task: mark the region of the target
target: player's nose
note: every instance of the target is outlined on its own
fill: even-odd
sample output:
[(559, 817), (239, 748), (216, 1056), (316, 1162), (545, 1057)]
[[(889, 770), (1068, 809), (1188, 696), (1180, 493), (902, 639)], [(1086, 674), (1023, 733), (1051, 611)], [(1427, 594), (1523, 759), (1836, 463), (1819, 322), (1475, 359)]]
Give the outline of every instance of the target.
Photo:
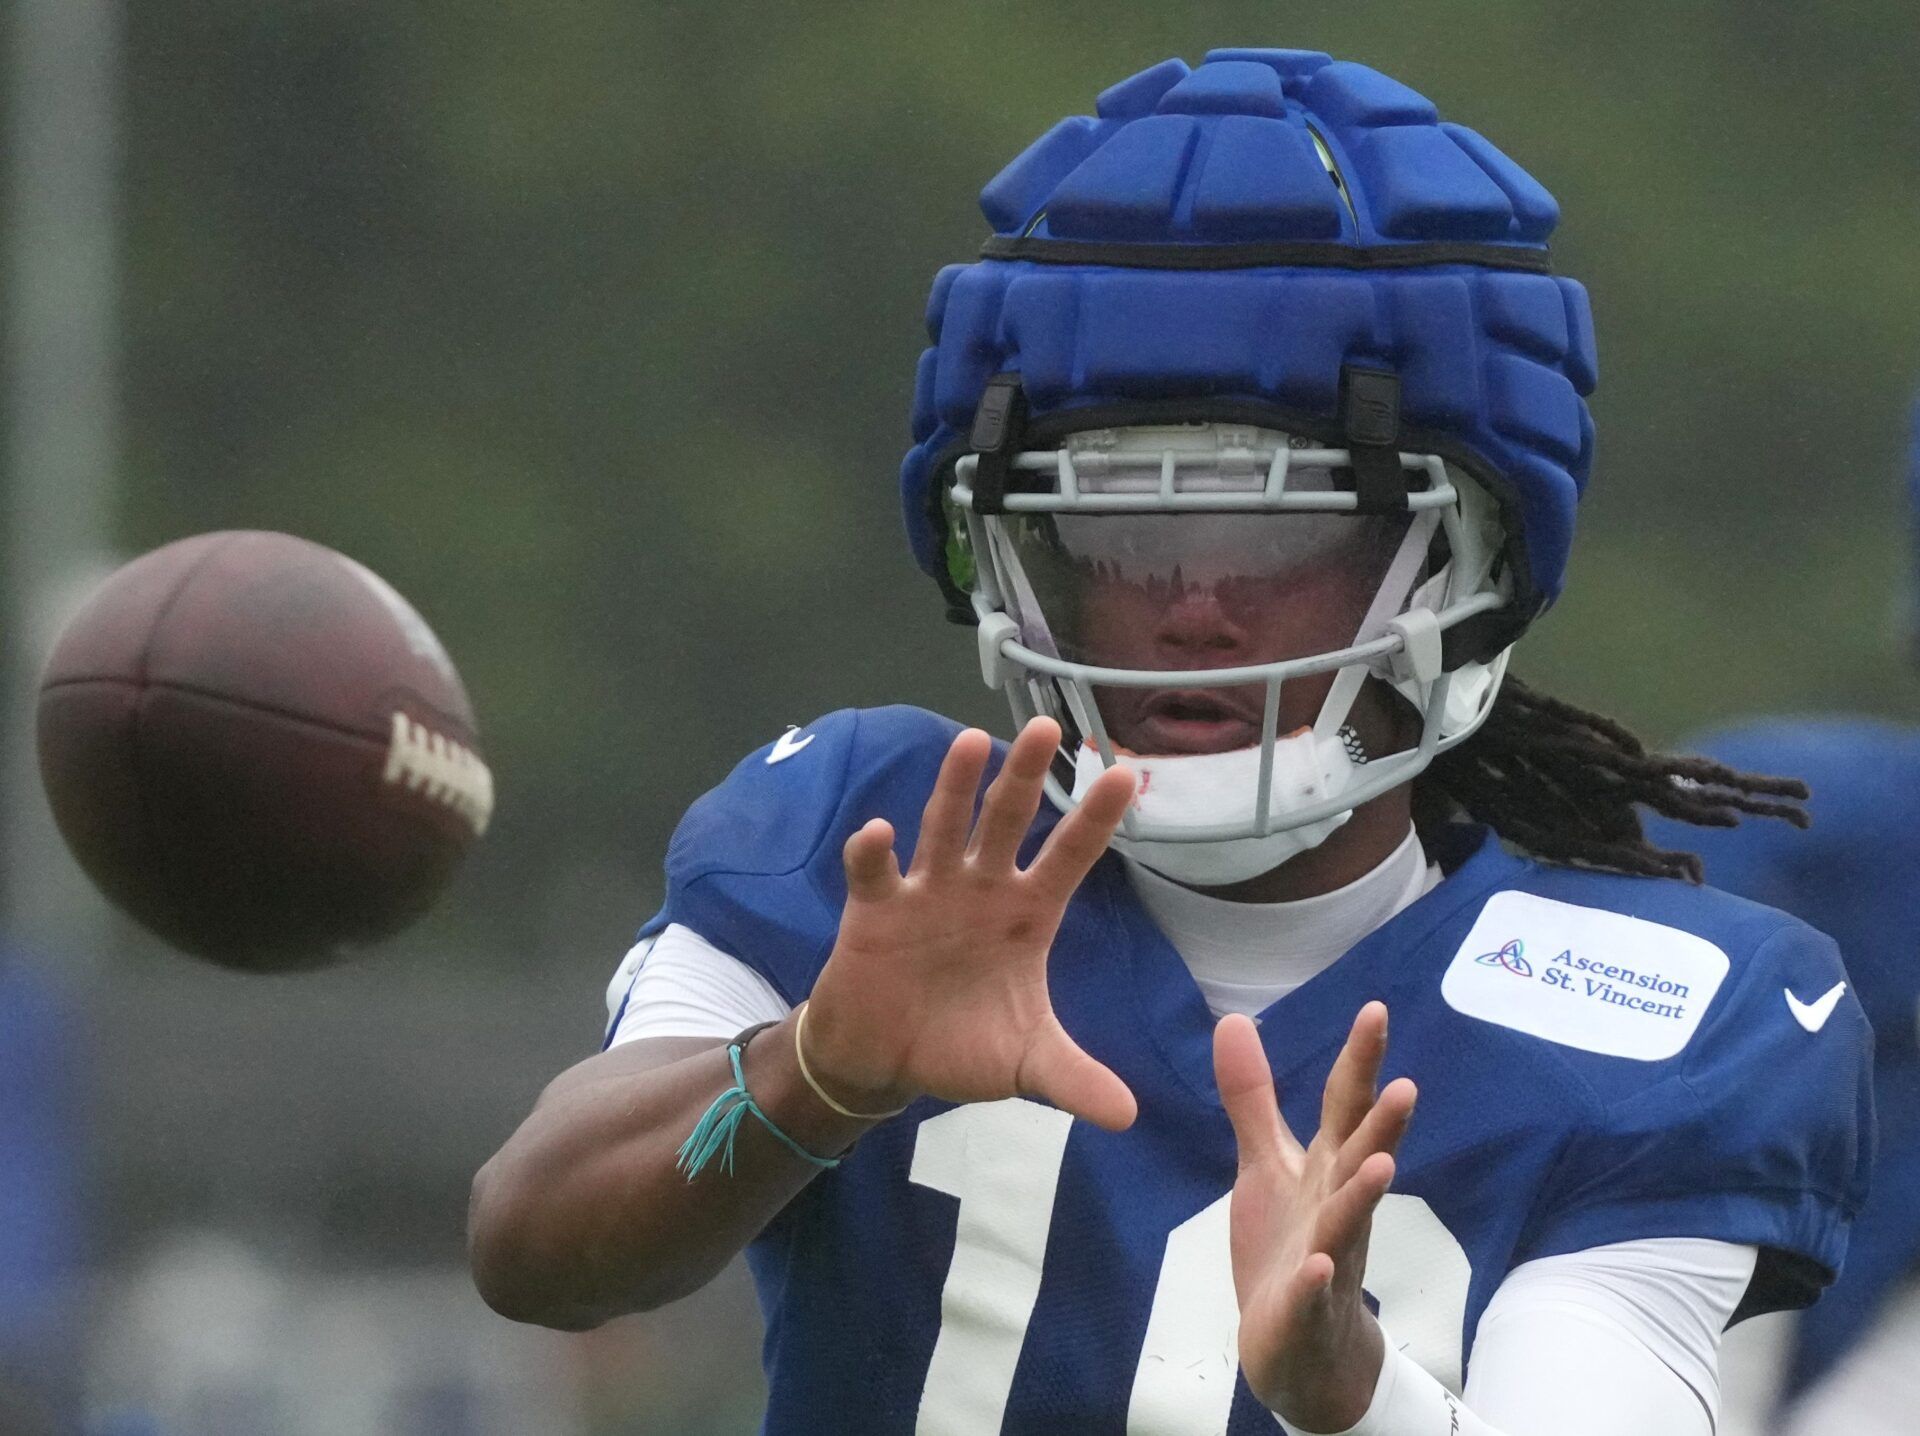
[(1246, 630), (1235, 621), (1214, 590), (1190, 586), (1173, 598), (1162, 611), (1154, 629), (1155, 645), (1167, 656), (1192, 660), (1198, 658), (1216, 664), (1242, 650), (1247, 642)]

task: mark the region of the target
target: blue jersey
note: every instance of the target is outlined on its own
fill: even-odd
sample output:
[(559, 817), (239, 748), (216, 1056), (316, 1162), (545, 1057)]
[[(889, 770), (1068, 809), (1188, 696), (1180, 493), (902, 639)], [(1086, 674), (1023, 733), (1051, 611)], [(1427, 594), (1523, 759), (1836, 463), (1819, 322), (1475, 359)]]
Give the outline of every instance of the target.
[(85, 1120), (81, 1095), (86, 1056), (67, 994), (0, 949), (0, 1425), (5, 1425), (5, 1392), (18, 1388), (76, 1423), (83, 1308), (78, 1296), (84, 1257), (82, 1155)]
[[(1393, 1339), (1444, 1381), (1459, 1385), (1481, 1311), (1516, 1264), (1614, 1241), (1663, 1236), (1709, 1237), (1763, 1248), (1747, 1311), (1806, 1303), (1839, 1267), (1870, 1151), (1869, 1031), (1851, 999), (1834, 1002), (1813, 1032), (1796, 1021), (1782, 990), (1814, 999), (1842, 978), (1833, 943), (1793, 918), (1708, 889), (1550, 867), (1510, 855), (1482, 829), (1458, 828), (1433, 847), (1446, 879), (1259, 1018), (1288, 1121), (1304, 1140), (1316, 1127), (1322, 1085), (1357, 1009), (1377, 997), (1393, 1012), (1386, 1077), (1413, 1075), (1423, 1095), (1372, 1238), (1365, 1285)], [(843, 1164), (810, 1184), (748, 1249), (767, 1323), (768, 1433), (1111, 1433), (1115, 1436), (1271, 1436), (1273, 1424), (1239, 1377), (1226, 1215), (1237, 1155), (1211, 1072), (1212, 1018), (1185, 965), (1137, 902), (1120, 861), (1109, 853), (1071, 901), (1050, 956), (1049, 987), (1064, 1026), (1137, 1094), (1140, 1118), (1127, 1133), (1108, 1133), (1027, 1099), (958, 1106), (926, 1099), (866, 1135)], [(645, 931), (680, 922), (753, 967), (791, 1004), (805, 998), (831, 949), (845, 895), (840, 846), (865, 819), (886, 817), (906, 852), (955, 724), (916, 709), (833, 713), (777, 752), (761, 750), (691, 809), (669, 846), (667, 903)], [(1037, 820), (1029, 853), (1055, 819)]]
[(1695, 829), (1662, 822), (1651, 830), (1654, 840), (1701, 854), (1711, 883), (1793, 913), (1836, 938), (1854, 991), (1870, 1019), (1876, 1039), (1875, 1085), (1881, 1137), (1872, 1180), (1873, 1196), (1856, 1226), (1846, 1269), (1834, 1290), (1798, 1326), (1787, 1387), (1790, 1395), (1820, 1377), (1868, 1327), (1890, 1289), (1920, 1264), (1920, 1013), (1920, 730), (1866, 719), (1769, 719), (1708, 736), (1691, 745), (1735, 768), (1802, 778), (1810, 785), (1813, 827), (1805, 833), (1777, 823), (1748, 823), (1733, 829)]

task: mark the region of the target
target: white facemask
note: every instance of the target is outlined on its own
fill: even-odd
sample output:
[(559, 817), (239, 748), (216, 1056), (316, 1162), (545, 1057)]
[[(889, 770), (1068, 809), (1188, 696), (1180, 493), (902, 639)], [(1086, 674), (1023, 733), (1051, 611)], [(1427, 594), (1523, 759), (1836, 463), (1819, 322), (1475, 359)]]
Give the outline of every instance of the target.
[[(1090, 573), (1130, 578), (1143, 592), (1220, 581), (1209, 560), (1226, 576), (1309, 572), (1357, 510), (1336, 480), (1353, 458), (1343, 449), (1302, 445), (1277, 432), (1219, 424), (1130, 427), (1068, 435), (1059, 449), (1023, 451), (1014, 462), (1043, 481), (1005, 496), (1005, 512), (972, 512), (972, 459), (958, 461), (953, 499), (980, 567), (973, 597), (984, 680), (1007, 694), (1018, 722), (1043, 712), (1062, 720), (1073, 740), (1071, 788), (1064, 770), (1047, 778), (1047, 797), (1065, 812), (1077, 805), (1101, 770), (1108, 731), (1094, 705), (1102, 686), (1155, 687), (1176, 671), (1184, 688), (1268, 688), (1266, 712), (1278, 714), (1279, 685), (1333, 671), (1335, 677), (1310, 731), (1261, 733), (1259, 741), (1238, 751), (1141, 757), (1112, 747), (1113, 761), (1140, 774), (1141, 791), (1113, 845), (1166, 877), (1204, 888), (1246, 881), (1327, 840), (1360, 805), (1415, 778), (1435, 755), (1470, 735), (1490, 710), (1506, 665), (1506, 654), (1444, 668), (1443, 640), (1450, 629), (1505, 604), (1512, 590), (1498, 568), (1503, 534), (1498, 506), (1483, 489), (1435, 455), (1404, 453), (1410, 520), (1351, 639), (1323, 653), (1215, 669), (1103, 668), (1092, 645), (1076, 646), (1074, 584)], [(1355, 701), (1369, 676), (1392, 686), (1419, 716), (1418, 738), (1399, 752), (1356, 754), (1341, 740)], [(1187, 515), (1180, 530), (1101, 519), (1117, 515)], [(1435, 536), (1445, 534), (1447, 559), (1438, 572), (1423, 574)], [(1272, 782), (1263, 813), (1258, 796), (1260, 768), (1270, 749)], [(1177, 568), (1154, 540), (1178, 536)]]

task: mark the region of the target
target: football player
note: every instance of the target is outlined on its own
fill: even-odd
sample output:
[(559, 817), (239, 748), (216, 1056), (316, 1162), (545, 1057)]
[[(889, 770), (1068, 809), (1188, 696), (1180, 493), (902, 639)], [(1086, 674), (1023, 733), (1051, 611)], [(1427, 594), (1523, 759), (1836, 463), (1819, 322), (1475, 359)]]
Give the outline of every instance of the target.
[[(1796, 914), (1836, 938), (1846, 962), (1848, 985), (1870, 1018), (1876, 1043), (1874, 1084), (1880, 1132), (1869, 1201), (1855, 1226), (1845, 1269), (1834, 1289), (1812, 1310), (1792, 1320), (1783, 1341), (1740, 1345), (1740, 1368), (1755, 1377), (1749, 1394), (1763, 1409), (1754, 1420), (1788, 1436), (1844, 1431), (1851, 1436), (1892, 1436), (1913, 1430), (1920, 1388), (1911, 1355), (1920, 1345), (1920, 1061), (1920, 783), (1920, 736), (1912, 727), (1861, 718), (1796, 716), (1753, 721), (1704, 736), (1697, 746), (1724, 762), (1774, 767), (1806, 777), (1816, 824), (1808, 834), (1757, 827), (1702, 833), (1697, 846), (1714, 884)], [(1916, 536), (1920, 538), (1920, 402), (1912, 415), (1908, 486)], [(1827, 994), (1805, 994), (1800, 1010), (1817, 1019)], [(1907, 637), (1920, 642), (1920, 623), (1913, 623)]]
[(574, 1328), (697, 1289), (744, 1247), (766, 1310), (767, 1432), (1197, 1436), (1268, 1431), (1595, 1436), (1712, 1431), (1719, 1332), (1740, 1316), (1808, 1302), (1837, 1269), (1863, 1183), (1870, 1119), (1866, 1020), (1844, 992), (1810, 1029), (1781, 994), (1817, 997), (1841, 978), (1832, 943), (1792, 917), (1697, 886), (1694, 858), (1644, 842), (1635, 803), (1687, 820), (1796, 815), (1794, 784), (1651, 754), (1620, 728), (1507, 678), (1508, 649), (1558, 592), (1592, 445), (1593, 340), (1584, 290), (1549, 270), (1552, 197), (1498, 149), (1383, 73), (1315, 53), (1251, 49), (1151, 67), (1043, 135), (985, 188), (986, 250), (936, 279), (901, 486), (911, 541), (1021, 725), (1010, 746), (911, 707), (836, 713), (780, 736), (691, 808), (667, 852), (667, 899), (614, 979), (607, 1052), (560, 1076), (475, 1184), (471, 1248), (480, 1289), (506, 1315)]

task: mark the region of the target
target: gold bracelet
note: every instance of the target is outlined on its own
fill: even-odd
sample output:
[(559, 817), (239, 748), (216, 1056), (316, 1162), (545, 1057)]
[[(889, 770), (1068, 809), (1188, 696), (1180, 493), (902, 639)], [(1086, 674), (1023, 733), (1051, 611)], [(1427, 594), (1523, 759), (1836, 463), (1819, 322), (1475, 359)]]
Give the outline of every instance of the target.
[(828, 1094), (811, 1073), (804, 1054), (803, 1033), (808, 1002), (803, 1001), (797, 1010), (795, 1034), (795, 1054), (802, 1077), (814, 1094), (834, 1112), (850, 1119), (865, 1121), (878, 1121), (898, 1115), (905, 1111), (905, 1107), (877, 1113), (857, 1112), (845, 1106)]

